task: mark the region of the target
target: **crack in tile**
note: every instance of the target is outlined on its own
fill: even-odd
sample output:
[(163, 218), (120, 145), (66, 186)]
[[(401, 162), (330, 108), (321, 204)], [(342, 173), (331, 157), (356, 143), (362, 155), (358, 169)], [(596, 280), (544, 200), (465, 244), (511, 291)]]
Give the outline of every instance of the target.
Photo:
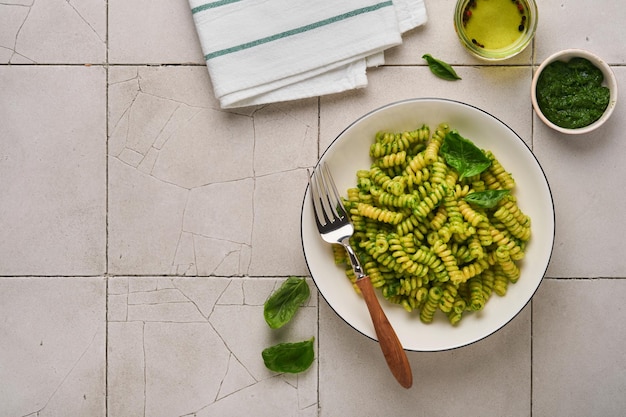
[[(298, 376), (262, 373), (255, 376), (247, 366), (255, 367), (258, 363), (251, 364), (241, 360), (233, 348), (238, 348), (241, 341), (238, 337), (233, 339), (228, 327), (223, 328), (225, 315), (213, 316), (228, 290), (230, 305), (239, 306), (246, 306), (244, 287), (241, 280), (229, 279), (215, 285), (204, 284), (196, 278), (177, 278), (155, 277), (155, 279), (138, 279), (135, 286), (126, 286), (128, 294), (138, 296), (139, 304), (148, 305), (171, 304), (193, 304), (195, 308), (205, 319), (204, 323), (210, 325), (203, 331), (212, 331), (215, 342), (215, 346), (227, 360), (220, 372), (213, 377), (215, 391), (211, 390), (211, 395), (195, 406), (197, 410), (193, 412), (186, 410), (182, 416), (207, 416), (227, 404), (238, 401), (242, 392), (247, 389), (256, 390), (257, 384), (270, 380), (281, 381), (297, 402), (298, 411), (313, 410), (317, 405), (306, 392), (300, 393), (300, 389), (307, 391), (308, 383), (302, 384)], [(143, 372), (142, 380), (138, 379), (138, 398), (143, 389), (143, 399), (137, 398), (140, 416), (142, 405), (144, 417), (153, 405), (151, 375), (152, 366), (157, 366), (157, 362), (161, 356), (150, 357), (151, 336), (147, 325), (149, 320), (141, 320), (141, 350), (136, 357), (139, 372)], [(150, 320), (150, 323), (174, 323), (189, 324), (190, 321), (170, 320), (161, 313), (158, 320)], [(267, 291), (281, 284), (280, 280), (273, 280), (272, 285), (267, 285)], [(117, 285), (116, 294), (124, 292), (122, 285)], [(258, 286), (254, 285), (245, 291), (258, 291)], [(241, 290), (233, 290), (233, 285), (241, 285)], [(184, 301), (176, 300), (177, 294), (184, 297)], [(250, 359), (244, 351), (243, 356), (249, 363)], [(219, 327), (228, 332), (222, 334), (218, 331)], [(161, 301), (155, 301), (155, 297), (163, 297)], [(259, 302), (250, 303), (257, 307)], [(164, 292), (174, 290), (170, 295)], [(204, 297), (210, 293), (210, 300)], [(235, 345), (231, 348), (229, 340)], [(132, 299), (128, 304), (134, 304)], [(212, 322), (211, 317), (218, 322)]]
[(12, 47), (3, 47), (6, 49), (10, 50), (12, 53), (7, 63), (12, 63), (15, 56), (17, 55), (22, 57), (32, 62), (36, 62), (35, 61), (21, 54), (17, 50), (17, 45), (19, 36), (30, 14), (35, 3), (35, 1), (33, 0), (29, 5), (22, 4), (0, 3), (1, 5), (9, 7), (20, 7), (27, 8), (28, 10), (22, 21), (19, 25), (14, 37), (14, 41)]
[(198, 313), (208, 321), (208, 316), (205, 316), (201, 309), (195, 301), (185, 293), (182, 289), (177, 286), (175, 281), (171, 279), (170, 280), (170, 281), (175, 288), (179, 291), (182, 296), (186, 298), (189, 302), (193, 304)]
[[(216, 271), (225, 263), (232, 253), (233, 254), (237, 254), (241, 255), (241, 249), (237, 250), (231, 250), (226, 253), (222, 258), (222, 259), (213, 269), (210, 273), (211, 275), (215, 275)], [(238, 273), (242, 273), (239, 269)]]
[(108, 85), (109, 87), (118, 85), (130, 82), (130, 81), (134, 81), (136, 80), (139, 84), (139, 68), (135, 68), (135, 76), (117, 81), (113, 82), (109, 82)]
[[(194, 106), (169, 98), (149, 93), (142, 92), (140, 84), (138, 90), (113, 127), (113, 132), (117, 131), (121, 123), (125, 121), (124, 131), (120, 133), (123, 144), (113, 156), (130, 166), (139, 170), (161, 181), (189, 189), (189, 187), (185, 187), (154, 175), (154, 168), (160, 157), (160, 153), (170, 140), (174, 136), (191, 124), (202, 111), (202, 107)], [(143, 106), (139, 102), (142, 97), (151, 97), (177, 104), (165, 115), (165, 121), (160, 120), (160, 126), (154, 126), (158, 129), (150, 139), (151, 143), (146, 147), (146, 137), (142, 142), (140, 136), (138, 142), (133, 145), (131, 134), (136, 123), (135, 118), (142, 116)]]
[[(247, 261), (247, 265), (244, 265), (245, 261), (244, 249), (250, 248), (250, 243), (233, 240), (214, 237), (198, 231), (186, 228), (184, 224), (189, 206), (191, 191), (207, 186), (239, 182), (242, 179), (222, 181), (215, 182), (199, 187), (193, 187), (187, 197), (183, 211), (181, 230), (174, 254), (174, 259), (172, 263), (172, 273), (175, 270), (176, 275), (195, 275), (196, 276), (202, 272), (202, 275), (215, 275), (219, 270), (229, 259), (233, 255), (238, 256), (236, 275), (244, 275), (248, 273), (251, 262), (250, 257)], [(227, 249), (218, 262), (214, 263), (209, 271), (200, 271), (200, 265), (197, 240), (199, 238), (207, 239), (213, 242), (223, 242), (227, 244), (236, 246), (236, 249)], [(187, 258), (192, 258), (194, 262), (181, 264), (175, 260), (179, 257), (185, 257), (180, 245), (184, 245), (183, 236), (187, 233), (191, 238), (191, 248), (186, 248), (192, 252)], [(183, 274), (179, 272), (180, 265), (188, 267)], [(196, 274), (187, 274), (189, 270), (193, 270)], [(254, 207), (252, 207), (253, 215), (254, 217)], [(249, 239), (252, 240), (252, 233)], [(247, 180), (253, 178), (243, 178)]]
[(151, 178), (164, 184), (170, 185), (178, 188), (182, 190), (189, 191), (193, 189), (188, 188), (177, 183), (160, 178), (149, 173), (144, 172), (138, 169), (133, 164), (126, 161), (118, 156), (114, 155), (110, 155), (110, 158), (114, 159), (127, 166), (134, 169), (143, 174)]
[[(213, 314), (219, 302), (219, 301), (229, 288), (233, 281), (231, 279), (228, 283), (216, 298), (214, 303), (211, 309), (211, 311), (207, 316), (207, 320), (210, 322), (211, 317)], [(215, 332), (219, 334), (217, 331)]]
[[(209, 320), (209, 324), (215, 333), (229, 353), (229, 356), (227, 368), (220, 380), (220, 383), (214, 399), (211, 403), (205, 405), (194, 412), (185, 414), (194, 416), (217, 402), (233, 395), (259, 382), (259, 381), (237, 356), (229, 346), (226, 341)], [(239, 388), (221, 397), (219, 395), (222, 389), (222, 387), (229, 373), (231, 361), (233, 358), (250, 377), (254, 381), (253, 383)], [(215, 307), (217, 303), (212, 307), (215, 308)]]
[[(111, 131), (114, 132), (116, 131), (119, 125), (124, 118), (127, 114), (128, 114), (130, 118), (130, 112), (137, 98), (140, 93), (139, 91), (136, 91), (133, 98), (130, 102), (126, 108), (122, 113), (118, 119), (113, 125), (111, 128)], [(130, 123), (127, 123), (128, 126), (126, 127), (127, 131), (126, 132), (125, 137), (126, 141), (128, 137), (128, 132)], [(131, 82), (129, 81), (123, 81), (124, 83), (127, 82)]]
[(87, 20), (78, 10), (71, 2), (70, 0), (65, 0), (65, 1), (68, 5), (80, 19), (82, 21), (83, 21), (96, 36), (103, 44), (107, 41), (103, 39), (94, 28)]
[(218, 390), (217, 390), (215, 398), (213, 402), (215, 402), (222, 398), (226, 397), (240, 391), (257, 382), (258, 382), (248, 371), (248, 374), (254, 382), (248, 385), (243, 386), (236, 390), (225, 395), (221, 396), (223, 386), (226, 379), (231, 371), (231, 366), (233, 359), (243, 368), (246, 369), (243, 365), (231, 351), (230, 353), (227, 366), (224, 374), (221, 379)]
[[(129, 107), (128, 126), (130, 130), (134, 122), (133, 117), (135, 112), (142, 110), (141, 108), (136, 109), (135, 107), (140, 97), (156, 97), (156, 96), (149, 94), (144, 92), (140, 89), (135, 98)], [(169, 120), (171, 120), (172, 116), (181, 105), (178, 105), (172, 109), (169, 115), (166, 120), (162, 125), (159, 130), (157, 134), (152, 140), (152, 146), (159, 149), (159, 147), (154, 146), (158, 138), (160, 132), (162, 132)], [(132, 149), (142, 154), (145, 154), (139, 149)], [(128, 144), (129, 138), (128, 133), (125, 139), (126, 139), (126, 144)], [(161, 101), (163, 98), (158, 97)]]
[(159, 302), (147, 302), (129, 303), (130, 306), (154, 306), (158, 305), (175, 304), (187, 304), (191, 301), (161, 301)]
[(45, 410), (57, 393), (63, 386), (67, 380), (76, 368), (86, 354), (92, 346), (98, 335), (102, 331), (96, 330), (86, 348), (82, 352), (77, 359), (72, 365), (70, 369), (65, 374), (48, 398), (43, 406), (39, 409), (22, 417), (28, 417), (34, 415), (39, 416), (42, 411)]
[(315, 402), (307, 406), (300, 408), (301, 411), (305, 411), (312, 408), (316, 408), (317, 410), (318, 404), (319, 403)]
[[(128, 143), (129, 132), (131, 123), (130, 122), (130, 112), (140, 93), (141, 92), (137, 91), (125, 110), (122, 113), (117, 121), (113, 125), (110, 131), (114, 133), (117, 131), (119, 124), (123, 121), (126, 116), (127, 118), (127, 122), (125, 127), (124, 138), (124, 144)], [(119, 155), (112, 155), (114, 156), (120, 156)]]
[(171, 274), (175, 275), (176, 276), (199, 276), (196, 263), (192, 263), (187, 265), (181, 264), (177, 264), (172, 266), (172, 269)]
[(191, 188), (192, 189), (197, 189), (209, 186), (223, 184), (235, 183), (240, 182), (246, 180), (256, 180), (256, 176), (254, 175), (242, 175), (244, 176), (231, 178), (225, 180), (213, 181), (201, 184), (198, 185)]
[[(198, 233), (185, 232), (192, 234), (194, 238), (197, 237), (208, 239), (215, 242), (222, 242), (237, 246), (239, 248), (229, 250), (224, 253), (219, 261), (215, 263), (211, 269), (207, 271), (202, 271), (202, 275), (215, 276), (219, 275), (218, 272), (222, 266), (226, 264), (231, 256), (237, 256), (237, 267), (236, 271), (227, 273), (228, 275), (241, 276), (247, 275), (250, 265), (250, 259), (247, 265), (242, 264), (245, 260), (245, 255), (243, 252), (246, 248), (250, 249), (251, 245), (244, 243), (225, 239), (221, 239), (203, 235)], [(195, 263), (195, 267), (196, 277), (199, 273), (198, 268), (198, 263)], [(194, 258), (196, 258), (197, 254), (194, 246)]]
[[(150, 360), (147, 354), (146, 322), (142, 322), (141, 332), (142, 342), (142, 349), (143, 361), (142, 365), (143, 377), (143, 410), (142, 415), (145, 417), (148, 407), (148, 371), (150, 364)], [(223, 385), (231, 370), (231, 362), (239, 364), (250, 376), (256, 384), (256, 380), (249, 372), (229, 349), (224, 340), (210, 323), (209, 324), (215, 333), (215, 334), (221, 341), (228, 352), (229, 356), (229, 364), (224, 374), (220, 380), (219, 388), (217, 392), (219, 393), (222, 389)], [(186, 416), (195, 416), (197, 412), (183, 414)], [(210, 406), (213, 402), (207, 405)], [(180, 292), (183, 293), (182, 289)]]
[(170, 279), (171, 288), (162, 288), (151, 290), (130, 291), (127, 297), (125, 306), (126, 310), (125, 320), (119, 320), (109, 319), (109, 322), (127, 322), (160, 323), (206, 323), (208, 319), (194, 300), (188, 296)]
[[(191, 193), (189, 191), (186, 195), (186, 200), (184, 204), (183, 209), (181, 216), (180, 229), (179, 237), (175, 248), (171, 265), (172, 269), (176, 268), (176, 274), (179, 275), (179, 267), (184, 264), (178, 263), (179, 255), (182, 251), (181, 246), (183, 243), (183, 239), (186, 234), (190, 234), (191, 240), (192, 261), (192, 264), (187, 264), (187, 269), (183, 275), (187, 275), (187, 271), (194, 268), (197, 276), (197, 261), (195, 243), (193, 236), (193, 234), (184, 230), (184, 221), (185, 217), (188, 207)], [(179, 256), (184, 256), (187, 254), (183, 253)]]
[[(280, 280), (274, 280), (274, 283), (271, 290), (267, 293), (267, 295), (264, 300), (260, 303), (256, 303), (252, 302), (248, 303), (248, 301), (246, 301), (246, 286), (242, 284), (242, 305), (247, 306), (259, 306), (264, 304), (265, 302), (271, 295), (273, 293), (282, 285), (282, 281)], [(256, 292), (253, 288), (253, 293)]]
[(278, 174), (285, 174), (294, 172), (298, 172), (304, 170), (308, 168), (313, 168), (310, 166), (298, 166), (296, 167), (290, 168), (282, 170), (277, 170), (269, 173), (256, 175), (256, 178), (261, 178), (274, 176)]
[(185, 105), (191, 108), (196, 108), (202, 110), (215, 110), (209, 106), (203, 106), (193, 105), (180, 100), (175, 99), (164, 95), (156, 94), (152, 92), (145, 91), (146, 89), (141, 85), (144, 78), (141, 73), (140, 68), (137, 68), (137, 72), (138, 90), (144, 94), (160, 99), (173, 102), (181, 105)]
[(174, 110), (159, 132), (156, 139), (157, 141), (161, 136), (161, 135), (170, 124), (175, 114), (184, 106), (195, 111), (191, 116), (183, 120), (183, 124), (176, 129), (169, 133), (169, 135), (163, 140), (158, 142), (158, 146), (153, 145), (156, 149), (160, 150), (164, 147), (171, 137), (181, 129), (188, 125), (204, 108), (193, 106), (173, 100), (169, 100), (179, 104)]

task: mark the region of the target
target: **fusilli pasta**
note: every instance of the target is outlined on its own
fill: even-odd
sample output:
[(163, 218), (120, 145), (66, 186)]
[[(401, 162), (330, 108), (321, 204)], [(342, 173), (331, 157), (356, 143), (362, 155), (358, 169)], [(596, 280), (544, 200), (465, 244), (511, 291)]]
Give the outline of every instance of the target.
[[(371, 168), (356, 172), (356, 187), (348, 189), (344, 202), (355, 228), (351, 242), (373, 284), (387, 300), (400, 305), (408, 311), (417, 311), (423, 323), (431, 323), (439, 309), (453, 325), (458, 324), (466, 312), (483, 309), (493, 293), (504, 297), (510, 284), (520, 279), (520, 261), (531, 235), (531, 220), (520, 209), (514, 196), (509, 192), (491, 208), (481, 207), (464, 200), (468, 195), (493, 190), (514, 190), (515, 181), (490, 151), (482, 151), (491, 164), (481, 173), (463, 178), (446, 160), (441, 148), (452, 127), (442, 122), (433, 132), (425, 125), (415, 130), (397, 133), (380, 132), (370, 147)], [(333, 247), (335, 262), (346, 264), (346, 258), (337, 247)], [(346, 266), (346, 274), (354, 282), (355, 278), (350, 267)]]

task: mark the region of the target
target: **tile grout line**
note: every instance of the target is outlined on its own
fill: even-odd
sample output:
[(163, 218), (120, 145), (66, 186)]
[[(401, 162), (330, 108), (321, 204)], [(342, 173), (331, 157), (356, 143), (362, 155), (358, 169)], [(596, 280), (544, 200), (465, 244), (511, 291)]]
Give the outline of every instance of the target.
[(105, 313), (104, 322), (105, 326), (104, 361), (104, 417), (108, 417), (109, 413), (108, 406), (108, 384), (109, 380), (108, 347), (109, 340), (108, 315), (109, 265), (108, 259), (109, 255), (109, 162), (108, 158), (109, 152), (109, 58), (109, 0), (105, 1), (105, 19), (106, 23), (105, 46), (105, 61), (104, 65), (105, 73), (105, 165), (105, 252), (104, 256), (105, 264), (104, 268), (105, 288), (105, 304), (104, 309)]

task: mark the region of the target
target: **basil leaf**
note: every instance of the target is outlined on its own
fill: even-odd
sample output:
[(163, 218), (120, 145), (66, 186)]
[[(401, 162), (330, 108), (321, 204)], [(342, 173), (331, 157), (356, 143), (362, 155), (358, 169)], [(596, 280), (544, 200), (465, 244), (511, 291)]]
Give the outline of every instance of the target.
[(489, 167), (491, 162), (484, 153), (469, 140), (464, 138), (455, 130), (447, 132), (442, 145), (440, 151), (446, 161), (446, 163), (456, 169), (459, 174), (461, 179), (479, 174)]
[(310, 339), (305, 341), (293, 343), (281, 343), (267, 348), (262, 351), (262, 357), (266, 367), (271, 370), (276, 372), (297, 373), (302, 372), (309, 368), (314, 359), (314, 346), (313, 348), (314, 336)]
[(271, 328), (276, 329), (281, 327), (291, 320), (302, 303), (308, 299), (310, 295), (310, 289), (304, 278), (299, 278), (291, 276), (267, 299), (264, 305), (264, 314), (265, 320)]
[(501, 199), (511, 192), (508, 190), (486, 190), (488, 191), (474, 192), (468, 195), (463, 199), (466, 201), (477, 206), (485, 208), (492, 208), (496, 206)]
[(434, 74), (440, 78), (452, 81), (461, 79), (450, 65), (445, 62), (440, 60), (433, 57), (429, 54), (425, 54), (422, 58), (426, 60), (431, 71)]

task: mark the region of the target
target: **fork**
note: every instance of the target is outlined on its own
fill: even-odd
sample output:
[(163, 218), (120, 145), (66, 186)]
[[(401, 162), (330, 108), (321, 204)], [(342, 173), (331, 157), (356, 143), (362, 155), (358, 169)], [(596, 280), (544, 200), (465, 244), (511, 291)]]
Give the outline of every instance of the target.
[(309, 184), (317, 228), (323, 240), (332, 244), (341, 244), (345, 249), (347, 253), (356, 277), (356, 283), (361, 292), (369, 311), (380, 346), (390, 370), (399, 383), (405, 388), (410, 388), (412, 384), (412, 372), (405, 352), (396, 334), (379, 302), (369, 276), (364, 271), (355, 252), (350, 244), (350, 238), (354, 232), (354, 227), (342, 202), (327, 164), (323, 163), (314, 170), (312, 175), (309, 170)]

